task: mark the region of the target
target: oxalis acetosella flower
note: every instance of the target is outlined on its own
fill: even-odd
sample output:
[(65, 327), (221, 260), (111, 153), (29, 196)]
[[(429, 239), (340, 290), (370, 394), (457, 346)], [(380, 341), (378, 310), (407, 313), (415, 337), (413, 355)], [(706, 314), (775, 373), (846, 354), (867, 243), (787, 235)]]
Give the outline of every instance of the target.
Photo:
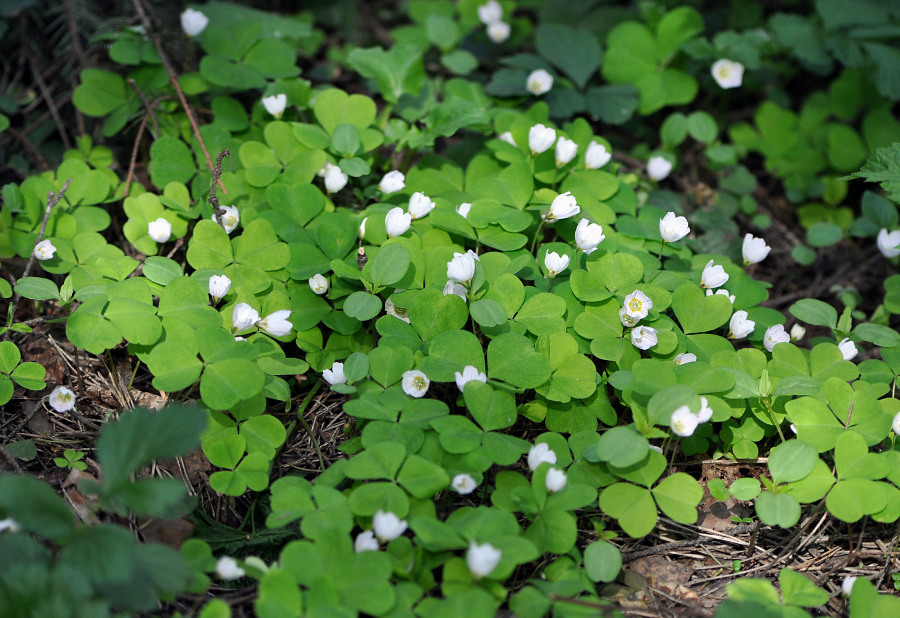
[(585, 219), (581, 219), (578, 224), (575, 231), (575, 242), (578, 249), (589, 255), (595, 251), (600, 243), (605, 239), (602, 227), (598, 224), (592, 223)]
[(900, 435), (900, 411), (895, 416), (892, 422), (892, 429), (896, 435)]
[(747, 233), (744, 238), (742, 246), (742, 254), (745, 266), (750, 264), (754, 264), (760, 262), (766, 258), (771, 250), (771, 247), (767, 245), (764, 239), (756, 237), (749, 233)]
[(543, 463), (556, 464), (557, 460), (557, 454), (551, 449), (547, 443), (540, 442), (533, 445), (530, 449), (527, 455), (527, 463), (531, 471), (535, 471)]
[(215, 303), (217, 302), (226, 296), (230, 290), (232, 282), (226, 275), (214, 275), (209, 278), (208, 285), (209, 293)]
[(585, 155), (585, 165), (587, 169), (599, 169), (605, 166), (611, 159), (612, 155), (605, 145), (592, 141), (587, 148)]
[(273, 336), (284, 336), (290, 333), (293, 327), (292, 323), (287, 318), (292, 314), (291, 310), (279, 310), (270, 314), (256, 323), (256, 326)]
[(686, 405), (678, 408), (673, 412), (670, 421), (670, 426), (673, 432), (680, 437), (688, 437), (692, 435), (699, 424), (699, 420), (698, 416), (691, 412), (690, 408)]
[(674, 357), (673, 362), (677, 365), (681, 365), (691, 363), (697, 361), (697, 356), (692, 353), (680, 353)]
[(471, 542), (466, 554), (466, 562), (469, 569), (474, 578), (479, 579), (488, 576), (496, 567), (499, 563), (503, 553), (489, 543), (485, 543), (480, 545), (474, 542)]
[(837, 344), (842, 354), (844, 360), (851, 360), (857, 356), (858, 350), (853, 342), (848, 338), (844, 338)]
[(399, 171), (395, 170), (386, 173), (380, 182), (378, 188), (382, 193), (389, 194), (397, 192), (405, 188), (405, 175)]
[(529, 146), (532, 154), (539, 154), (548, 150), (556, 142), (556, 131), (542, 124), (536, 124), (529, 129)]
[(415, 220), (423, 218), (435, 208), (435, 203), (427, 196), (421, 192), (416, 192), (411, 196), (408, 207), (408, 211), (412, 219)]
[(0, 521), (0, 534), (5, 533), (3, 532), (16, 533), (21, 530), (21, 526), (18, 522), (11, 518), (6, 518), (1, 520)]
[(262, 98), (262, 103), (267, 112), (275, 118), (279, 119), (282, 117), (287, 105), (287, 96), (283, 93), (265, 97)]
[(498, 135), (498, 139), (507, 143), (513, 146), (518, 147), (512, 134), (510, 131), (506, 131)]
[(329, 288), (329, 283), (327, 278), (321, 274), (316, 274), (309, 279), (309, 286), (314, 293), (318, 295), (323, 295), (327, 293)]
[[(223, 206), (219, 207), (224, 211), (220, 216), (221, 225), (226, 233), (230, 235), (237, 227), (240, 221), (240, 215), (237, 206)], [(215, 213), (210, 217), (215, 222), (219, 223), (216, 218)]]
[(412, 219), (411, 215), (405, 212), (399, 207), (395, 207), (388, 212), (385, 218), (385, 226), (388, 238), (401, 236), (408, 231), (411, 225)]
[(170, 222), (164, 218), (157, 218), (156, 220), (149, 223), (148, 226), (148, 236), (157, 243), (164, 243), (169, 240), (172, 232), (172, 226)]
[(557, 468), (550, 468), (547, 472), (545, 479), (545, 486), (548, 492), (555, 493), (564, 489), (567, 483), (567, 476), (565, 472)]
[(463, 372), (455, 372), (455, 380), (458, 387), (461, 392), (464, 392), (465, 384), (471, 381), (479, 381), (485, 383), (488, 381), (485, 373), (479, 371), (476, 367), (469, 365), (463, 368)]
[(233, 309), (232, 319), (234, 332), (240, 332), (248, 329), (255, 325), (260, 319), (258, 312), (247, 303), (242, 302), (235, 305)]
[(649, 312), (653, 305), (652, 301), (643, 291), (636, 290), (624, 298), (623, 305), (623, 310), (628, 317), (634, 320), (635, 323), (648, 316)]
[(493, 23), (486, 26), (486, 31), (489, 39), (495, 43), (501, 43), (507, 40), (511, 33), (511, 24), (501, 21)]
[(526, 80), (526, 89), (531, 93), (537, 96), (543, 95), (551, 90), (553, 85), (554, 80), (552, 75), (544, 69), (537, 69), (529, 74)]
[(712, 417), (714, 413), (713, 409), (709, 405), (708, 401), (706, 397), (700, 396), (701, 403), (701, 407), (697, 415), (699, 424), (705, 423), (709, 421)]
[(245, 572), (243, 568), (240, 567), (235, 559), (229, 556), (223, 556), (217, 561), (215, 571), (219, 578), (226, 581), (235, 580), (245, 576)]
[(735, 312), (730, 319), (728, 338), (733, 339), (741, 339), (750, 335), (755, 330), (755, 322), (748, 319), (748, 315), (747, 311), (741, 310)]
[(843, 596), (847, 597), (851, 597), (852, 590), (858, 578), (857, 576), (846, 576), (842, 582), (841, 588)]
[(323, 370), (323, 379), (331, 385), (347, 383), (347, 379), (344, 372), (344, 364), (341, 362), (334, 362), (331, 368)]
[(199, 35), (207, 26), (209, 22), (208, 17), (200, 11), (188, 7), (180, 16), (181, 27), (187, 36), (192, 37)]
[(876, 243), (879, 250), (885, 257), (892, 258), (900, 255), (900, 230), (888, 232), (888, 230), (884, 228), (879, 231), (877, 236)]
[(768, 328), (764, 334), (763, 345), (767, 351), (772, 352), (775, 346), (780, 343), (786, 343), (790, 342), (790, 335), (785, 331), (784, 326), (779, 323)]
[(794, 324), (790, 330), (789, 334), (792, 342), (797, 342), (802, 340), (806, 333), (806, 328), (799, 324)]
[(464, 218), (467, 218), (472, 206), (472, 203), (462, 203), (455, 208), (457, 214), (458, 214)]
[(668, 177), (674, 165), (668, 160), (661, 156), (657, 155), (652, 157), (648, 160), (647, 167), (647, 173), (650, 178), (655, 181), (660, 181)]
[(556, 165), (559, 168), (569, 163), (576, 155), (578, 150), (578, 146), (575, 142), (564, 137), (560, 137), (556, 144), (556, 149), (555, 153)]
[(386, 314), (397, 318), (407, 323), (410, 323), (410, 319), (406, 308), (397, 306), (391, 299), (386, 299), (384, 305)]
[(430, 384), (430, 380), (425, 373), (419, 370), (409, 370), (403, 373), (401, 382), (403, 391), (407, 394), (415, 398), (421, 398), (426, 394)]
[(378, 510), (373, 517), (373, 528), (375, 535), (381, 543), (387, 543), (401, 536), (406, 530), (408, 526), (407, 521), (400, 519), (394, 512)]
[(324, 175), (324, 183), (326, 190), (330, 193), (337, 193), (347, 185), (349, 181), (349, 175), (344, 172), (339, 166), (329, 164)]
[(682, 239), (690, 233), (690, 229), (687, 219), (682, 216), (678, 216), (673, 212), (668, 212), (659, 222), (660, 235), (665, 242), (676, 242)]
[(654, 346), (658, 343), (658, 335), (656, 330), (650, 327), (644, 326), (638, 326), (631, 331), (631, 340), (633, 345), (637, 348), (643, 350), (647, 350)]
[(705, 288), (716, 288), (721, 286), (728, 281), (729, 275), (724, 271), (724, 267), (721, 265), (715, 265), (713, 260), (710, 260), (704, 268), (701, 278), (700, 287)]
[(735, 301), (735, 296), (729, 293), (729, 291), (725, 289), (719, 289), (714, 292), (712, 289), (706, 289), (706, 296), (720, 295), (724, 296), (729, 299), (729, 300), (733, 305)]
[(379, 551), (379, 544), (375, 537), (373, 530), (366, 530), (357, 535), (354, 541), (354, 553), (361, 553), (365, 551)]
[(35, 245), (33, 252), (35, 258), (40, 261), (44, 261), (52, 259), (56, 251), (56, 248), (49, 239), (45, 239)]
[(711, 68), (711, 73), (717, 84), (724, 89), (731, 89), (740, 87), (742, 84), (742, 79), (745, 68), (741, 63), (725, 59), (720, 59), (713, 64)]
[(570, 192), (566, 192), (557, 196), (553, 201), (549, 210), (543, 217), (545, 221), (550, 222), (568, 218), (579, 214), (581, 210), (574, 196)]
[(55, 387), (48, 396), (48, 403), (54, 410), (60, 413), (64, 413), (74, 409), (76, 402), (76, 397), (74, 392), (69, 388), (60, 385)]
[(453, 281), (448, 280), (443, 289), (443, 296), (454, 295), (460, 297), (463, 301), (467, 301), (467, 288), (463, 284)]
[(565, 254), (561, 255), (555, 252), (549, 252), (545, 254), (544, 264), (547, 269), (550, 280), (563, 271), (569, 266), (570, 260), (569, 256)]
[(451, 261), (447, 263), (447, 278), (451, 281), (457, 282), (468, 287), (475, 273), (475, 259), (472, 254), (468, 253), (455, 253)]
[(503, 9), (501, 4), (496, 0), (490, 0), (484, 4), (477, 7), (477, 13), (480, 21), (486, 26), (502, 20), (503, 14)]
[(476, 489), (478, 484), (472, 476), (466, 473), (461, 473), (456, 475), (455, 475), (451, 482), (451, 488), (462, 495), (467, 495), (471, 493)]

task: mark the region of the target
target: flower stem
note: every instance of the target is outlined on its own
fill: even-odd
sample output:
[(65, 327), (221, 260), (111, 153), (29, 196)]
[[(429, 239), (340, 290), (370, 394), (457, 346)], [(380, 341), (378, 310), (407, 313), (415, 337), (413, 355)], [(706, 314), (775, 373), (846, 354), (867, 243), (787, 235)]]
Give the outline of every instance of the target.
[[(542, 218), (538, 226), (530, 248), (530, 253), (534, 254), (538, 238), (546, 220)], [(534, 258), (537, 258), (536, 254)]]
[(654, 270), (649, 278), (648, 277), (647, 283), (650, 284), (657, 274), (661, 266), (662, 253), (667, 241), (663, 239), (660, 247), (656, 264)]

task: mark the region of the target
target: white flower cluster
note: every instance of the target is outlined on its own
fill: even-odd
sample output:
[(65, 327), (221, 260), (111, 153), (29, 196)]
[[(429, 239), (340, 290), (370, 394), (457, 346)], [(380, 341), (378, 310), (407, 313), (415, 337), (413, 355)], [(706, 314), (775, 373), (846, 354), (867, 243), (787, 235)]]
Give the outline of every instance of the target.
[(291, 310), (278, 310), (261, 319), (257, 311), (247, 303), (242, 302), (235, 305), (232, 316), (233, 332), (239, 333), (252, 327), (256, 327), (275, 337), (288, 335), (294, 326), (287, 318), (291, 315)]
[[(406, 213), (401, 207), (392, 208), (385, 217), (385, 227), (388, 238), (401, 236), (409, 230), (413, 221), (424, 217), (430, 213), (436, 206), (435, 202), (422, 192), (414, 192), (410, 199)], [(393, 192), (405, 187), (405, 180), (399, 172), (390, 172), (379, 185), (383, 192)], [(360, 227), (361, 237), (365, 237), (364, 222)], [(393, 173), (399, 174), (388, 181), (388, 176)]]
[(479, 19), (485, 26), (487, 34), (491, 41), (498, 44), (505, 41), (509, 38), (511, 31), (511, 27), (509, 23), (503, 21), (503, 9), (501, 4), (496, 0), (490, 0), (485, 4), (479, 6), (477, 10)]

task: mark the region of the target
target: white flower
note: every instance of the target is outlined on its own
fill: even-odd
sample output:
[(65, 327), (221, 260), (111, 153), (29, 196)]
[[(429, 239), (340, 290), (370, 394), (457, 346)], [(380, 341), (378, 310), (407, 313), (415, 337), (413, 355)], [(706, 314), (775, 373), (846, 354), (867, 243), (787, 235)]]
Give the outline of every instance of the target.
[(564, 471), (556, 468), (550, 468), (547, 472), (545, 479), (545, 486), (548, 492), (553, 493), (561, 491), (567, 485), (567, 476)]
[(472, 541), (466, 554), (467, 565), (474, 578), (479, 579), (485, 577), (491, 573), (496, 567), (502, 556), (502, 552), (489, 543), (479, 545)]
[(486, 30), (487, 34), (491, 41), (498, 44), (505, 41), (509, 38), (511, 31), (511, 24), (501, 21), (500, 21), (487, 25)]
[(681, 365), (698, 361), (697, 360), (697, 356), (692, 353), (682, 353), (673, 358), (673, 362), (678, 365)]
[(721, 59), (712, 64), (711, 73), (718, 85), (724, 89), (730, 89), (740, 87), (742, 83), (742, 79), (744, 71), (744, 66), (740, 63), (725, 59)]
[(744, 265), (754, 264), (762, 261), (767, 257), (771, 249), (766, 243), (764, 239), (755, 237), (748, 233), (744, 237), (742, 248), (742, 253), (744, 261)]
[(775, 346), (780, 343), (786, 343), (790, 341), (790, 337), (781, 324), (776, 324), (767, 329), (764, 335), (763, 344), (766, 350), (771, 352)]
[(625, 297), (623, 304), (623, 308), (626, 314), (636, 322), (648, 316), (649, 312), (653, 305), (652, 301), (643, 291), (636, 290)]
[(673, 412), (670, 421), (672, 432), (681, 437), (687, 437), (692, 435), (696, 429), (699, 423), (698, 417), (690, 411), (689, 407), (685, 405), (680, 407)]
[(900, 230), (896, 230), (891, 232), (884, 228), (879, 231), (877, 238), (877, 247), (885, 257), (892, 258), (900, 255)]
[(477, 484), (475, 480), (471, 475), (465, 473), (461, 473), (454, 476), (451, 483), (451, 487), (460, 494), (465, 495), (472, 493), (477, 488)]
[(666, 178), (673, 168), (673, 164), (665, 158), (659, 155), (650, 157), (647, 164), (647, 175), (653, 180), (660, 181)]
[(748, 319), (748, 315), (747, 311), (741, 310), (735, 312), (730, 319), (728, 337), (732, 339), (740, 339), (748, 336), (755, 330), (755, 322)]
[[(240, 215), (236, 206), (222, 206), (221, 208), (226, 212), (221, 214), (221, 224), (225, 232), (229, 234), (236, 229), (240, 221)], [(217, 222), (214, 213), (211, 218), (212, 220)]]
[(11, 518), (7, 518), (0, 521), (0, 533), (8, 531), (12, 533), (20, 532), (21, 528), (20, 524)]
[(366, 232), (366, 224), (368, 217), (369, 216), (365, 217), (364, 217), (359, 226), (359, 237), (361, 240), (365, 240)]
[(796, 342), (802, 340), (806, 333), (806, 328), (798, 323), (793, 325), (790, 331), (790, 337), (792, 342)]
[(326, 190), (330, 193), (335, 193), (341, 190), (348, 184), (349, 177), (338, 165), (329, 165), (324, 176), (324, 183)]
[(663, 454), (663, 451), (661, 447), (656, 445), (649, 445), (649, 448), (659, 453), (659, 454)]
[(647, 350), (656, 345), (658, 341), (657, 331), (651, 327), (643, 326), (638, 326), (631, 331), (631, 340), (633, 345), (639, 349), (643, 350)]
[(570, 192), (566, 192), (557, 196), (553, 201), (549, 210), (544, 217), (546, 221), (550, 222), (571, 217), (580, 213), (580, 208), (577, 203), (576, 199)]
[(419, 370), (409, 370), (403, 373), (402, 380), (402, 388), (405, 393), (415, 398), (420, 398), (425, 395), (430, 385), (430, 381), (426, 374)]
[(636, 325), (639, 320), (628, 313), (627, 308), (623, 306), (619, 312), (619, 317), (622, 324), (626, 327), (632, 327)]
[(206, 27), (209, 21), (208, 17), (200, 11), (188, 8), (180, 15), (181, 26), (186, 35), (191, 37), (199, 35)]
[(50, 240), (46, 239), (35, 245), (33, 252), (34, 257), (38, 260), (43, 261), (51, 259), (56, 251), (56, 249)]
[(552, 89), (553, 81), (554, 81), (552, 75), (543, 69), (537, 69), (528, 75), (526, 82), (526, 87), (528, 91), (537, 96), (544, 94)]
[(667, 242), (675, 242), (680, 240), (689, 234), (690, 230), (687, 219), (682, 216), (676, 216), (674, 212), (667, 212), (665, 216), (660, 221), (659, 228), (662, 239)]
[(385, 301), (385, 311), (387, 315), (391, 315), (408, 323), (410, 323), (410, 319), (408, 315), (408, 310), (402, 307), (398, 307), (390, 298)]
[(851, 595), (854, 585), (858, 578), (857, 576), (846, 576), (843, 581), (841, 587), (842, 593), (845, 597), (849, 597)]
[(605, 145), (592, 141), (587, 148), (585, 155), (585, 164), (587, 169), (599, 169), (605, 166), (611, 159), (612, 155), (606, 147)]
[(709, 289), (706, 290), (706, 296), (718, 295), (722, 295), (729, 299), (729, 300), (733, 305), (735, 301), (735, 296), (730, 294), (727, 289), (722, 288), (713, 292), (713, 290)]
[(341, 362), (334, 362), (331, 369), (325, 369), (323, 372), (323, 378), (331, 385), (347, 383), (347, 379), (344, 373), (344, 364)]
[(435, 208), (435, 203), (427, 196), (421, 192), (416, 192), (411, 196), (408, 207), (408, 211), (411, 216), (412, 220), (420, 219), (424, 217)]
[(355, 553), (361, 553), (365, 551), (377, 551), (379, 548), (379, 544), (375, 537), (373, 530), (366, 530), (357, 535), (354, 542), (354, 549)]
[(320, 295), (326, 294), (329, 288), (329, 282), (327, 278), (321, 274), (316, 274), (309, 279), (309, 285), (311, 289), (315, 294)]
[(489, 25), (497, 22), (501, 20), (503, 15), (503, 9), (501, 4), (496, 0), (489, 0), (488, 2), (477, 7), (477, 11), (479, 19), (484, 25)]
[(215, 569), (216, 573), (220, 579), (228, 581), (239, 579), (245, 575), (244, 569), (240, 567), (235, 559), (229, 556), (223, 556), (217, 561)]
[(388, 238), (400, 236), (404, 234), (411, 227), (412, 218), (410, 214), (405, 212), (399, 207), (395, 207), (388, 212), (385, 218), (385, 226)]
[(564, 137), (560, 137), (556, 144), (555, 156), (556, 160), (556, 166), (561, 167), (570, 162), (576, 155), (578, 150), (578, 146), (575, 142)]
[(555, 252), (546, 252), (544, 260), (544, 264), (548, 271), (548, 275), (551, 279), (567, 268), (570, 262), (570, 257), (565, 254), (561, 255)]
[(172, 226), (169, 221), (163, 218), (159, 218), (148, 224), (148, 234), (151, 239), (158, 243), (165, 243), (170, 238), (172, 230)]
[(529, 146), (533, 154), (539, 154), (544, 152), (550, 148), (556, 141), (556, 132), (554, 129), (547, 127), (542, 124), (536, 124), (529, 129)]
[(257, 326), (269, 334), (277, 337), (289, 334), (293, 327), (292, 323), (286, 319), (291, 315), (291, 310), (279, 310), (270, 314), (256, 323)]
[(853, 342), (848, 338), (844, 338), (839, 342), (838, 346), (843, 356), (844, 360), (851, 360), (858, 355), (858, 350)]
[(472, 203), (462, 203), (456, 207), (455, 212), (466, 219), (468, 215), (472, 206)]
[(466, 383), (473, 380), (485, 383), (488, 381), (485, 373), (479, 372), (477, 368), (470, 365), (464, 367), (463, 373), (455, 372), (455, 381), (460, 391), (463, 392)]
[(557, 454), (551, 449), (547, 443), (541, 442), (533, 445), (530, 449), (527, 455), (527, 462), (530, 470), (535, 471), (541, 463), (556, 464), (557, 460)]
[(900, 411), (895, 416), (892, 422), (892, 428), (895, 434), (900, 435)]
[(598, 246), (606, 237), (603, 233), (602, 226), (590, 222), (586, 219), (581, 219), (578, 224), (575, 231), (575, 241), (577, 248), (582, 250), (586, 254), (590, 254), (594, 252)]
[(701, 407), (697, 415), (699, 423), (703, 423), (707, 422), (712, 419), (713, 413), (713, 409), (709, 406), (707, 398), (702, 396), (700, 397), (701, 403)]
[(729, 275), (724, 271), (724, 267), (721, 265), (715, 265), (713, 260), (710, 260), (704, 268), (701, 278), (700, 287), (705, 288), (716, 288), (721, 286), (728, 281)]
[(467, 288), (463, 285), (457, 282), (448, 280), (443, 289), (443, 295), (446, 296), (452, 294), (456, 295), (463, 300), (467, 300)]
[(239, 332), (248, 329), (260, 320), (258, 312), (251, 307), (248, 303), (242, 302), (234, 306), (232, 318), (233, 322), (233, 330)]
[(386, 173), (380, 182), (378, 188), (382, 193), (389, 194), (397, 192), (405, 188), (405, 175), (399, 171), (395, 170)]
[(48, 399), (50, 406), (55, 410), (60, 413), (68, 412), (75, 407), (76, 399), (75, 393), (67, 387), (59, 385), (55, 387), (51, 392)]
[(499, 139), (517, 147), (518, 146), (515, 141), (511, 132), (509, 131), (505, 131), (498, 136)]
[(789, 427), (795, 436), (798, 432), (795, 424), (791, 423), (789, 426)]
[(226, 275), (214, 275), (209, 278), (208, 287), (210, 296), (217, 302), (229, 292), (232, 282)]
[(283, 93), (262, 98), (262, 103), (267, 112), (275, 118), (280, 119), (285, 111), (287, 103), (287, 96)]
[(401, 519), (392, 512), (386, 512), (379, 509), (373, 517), (373, 529), (376, 537), (383, 543), (387, 543), (401, 536), (406, 530), (408, 526), (407, 521)]
[(471, 254), (454, 253), (454, 256), (451, 261), (447, 263), (447, 277), (449, 280), (464, 284), (468, 287), (475, 272), (475, 260)]

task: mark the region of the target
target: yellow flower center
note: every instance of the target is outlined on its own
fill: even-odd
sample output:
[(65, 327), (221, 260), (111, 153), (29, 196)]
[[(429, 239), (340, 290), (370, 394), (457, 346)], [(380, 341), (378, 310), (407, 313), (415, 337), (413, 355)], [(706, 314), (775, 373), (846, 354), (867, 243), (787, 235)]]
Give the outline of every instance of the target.
[[(402, 316), (403, 316), (407, 315), (408, 311), (406, 308), (403, 308), (395, 306), (394, 311), (397, 315)], [(421, 378), (417, 378), (415, 379), (419, 379)]]
[(426, 383), (425, 379), (421, 376), (416, 376), (413, 380), (413, 385), (416, 390), (422, 390), (426, 388)]
[(637, 313), (641, 312), (642, 308), (642, 304), (641, 300), (634, 298), (629, 303), (629, 308), (631, 312)]

